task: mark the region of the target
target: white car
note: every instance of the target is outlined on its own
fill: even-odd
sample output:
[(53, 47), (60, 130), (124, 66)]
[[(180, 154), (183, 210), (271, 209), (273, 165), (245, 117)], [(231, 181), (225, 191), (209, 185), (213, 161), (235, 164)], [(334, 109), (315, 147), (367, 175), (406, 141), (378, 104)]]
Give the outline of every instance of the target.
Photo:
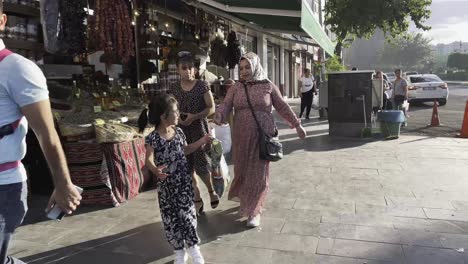
[(387, 77), (389, 82), (393, 83), (396, 79), (396, 77), (395, 73), (391, 72), (386, 73), (385, 74)]
[(448, 99), (449, 91), (447, 83), (440, 79), (437, 75), (431, 74), (420, 74), (414, 75), (407, 76), (408, 86), (408, 100), (411, 102), (432, 102), (436, 99), (441, 106), (446, 104)]

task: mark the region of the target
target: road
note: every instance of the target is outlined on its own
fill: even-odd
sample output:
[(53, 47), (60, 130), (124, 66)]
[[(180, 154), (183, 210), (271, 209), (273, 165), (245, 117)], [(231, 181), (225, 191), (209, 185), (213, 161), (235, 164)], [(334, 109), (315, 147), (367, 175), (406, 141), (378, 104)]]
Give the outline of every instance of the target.
[(443, 137), (454, 137), (461, 129), (466, 102), (468, 99), (468, 84), (449, 84), (449, 98), (447, 104), (444, 106), (439, 107), (439, 114), (440, 120), (443, 126), (439, 127), (429, 127), (426, 125), (430, 124), (433, 107), (433, 103), (415, 104), (417, 105), (411, 104), (409, 113), (408, 126), (402, 129), (401, 133), (404, 134), (419, 135)]

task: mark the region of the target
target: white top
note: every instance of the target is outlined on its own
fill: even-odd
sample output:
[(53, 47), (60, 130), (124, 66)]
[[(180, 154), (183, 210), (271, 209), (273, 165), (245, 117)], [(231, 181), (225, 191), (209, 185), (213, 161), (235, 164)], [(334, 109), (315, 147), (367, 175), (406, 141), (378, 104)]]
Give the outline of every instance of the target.
[[(31, 61), (17, 54), (11, 54), (4, 59), (0, 64), (0, 126), (11, 124), (23, 116), (21, 112), (20, 108), (24, 106), (48, 99), (48, 91), (45, 77), (39, 67)], [(0, 141), (0, 164), (22, 160), (26, 153), (26, 144), (25, 139), (28, 128), (28, 123), (24, 117), (19, 126), (13, 134), (3, 137)], [(2, 172), (0, 172), (0, 185), (11, 184), (26, 181), (26, 172), (22, 164), (20, 167)], [(0, 51), (5, 48), (4, 42), (0, 39)]]
[(301, 80), (302, 85), (301, 90), (302, 93), (305, 93), (311, 90), (312, 90), (314, 83), (315, 80), (313, 76), (312, 75), (308, 78), (306, 77), (302, 77)]
[(393, 88), (395, 97), (397, 95), (401, 95), (405, 96), (406, 94), (405, 89), (408, 85), (406, 80), (402, 78), (394, 81), (394, 86)]

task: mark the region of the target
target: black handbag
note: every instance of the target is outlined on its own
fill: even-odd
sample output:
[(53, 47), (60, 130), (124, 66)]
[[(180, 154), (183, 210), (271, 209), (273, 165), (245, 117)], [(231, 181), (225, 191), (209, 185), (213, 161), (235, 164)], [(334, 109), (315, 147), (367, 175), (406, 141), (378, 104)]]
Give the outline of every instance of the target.
[(248, 103), (251, 110), (257, 126), (259, 134), (259, 155), (261, 159), (273, 162), (280, 161), (283, 157), (283, 147), (276, 137), (279, 132), (276, 130), (274, 137), (272, 137), (266, 134), (258, 121), (253, 108), (249, 97), (247, 85), (243, 82)]

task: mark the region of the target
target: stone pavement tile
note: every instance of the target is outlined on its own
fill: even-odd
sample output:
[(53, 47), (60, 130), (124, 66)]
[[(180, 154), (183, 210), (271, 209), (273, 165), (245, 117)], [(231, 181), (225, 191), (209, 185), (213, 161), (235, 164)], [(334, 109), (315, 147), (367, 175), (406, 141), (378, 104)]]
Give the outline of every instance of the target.
[(468, 221), (468, 211), (454, 210), (436, 209), (432, 209), (424, 208), (424, 210), (426, 214), (429, 219), (449, 220), (460, 221)]
[(434, 248), (421, 247), (413, 246), (403, 246), (404, 253), (408, 264), (465, 264), (463, 257), (463, 255), (453, 250)]
[(316, 263), (315, 259), (316, 255), (315, 254), (298, 252), (282, 251), (277, 251), (275, 250), (272, 255), (272, 257), (271, 264), (286, 264), (284, 263), (293, 264), (314, 264)]
[(333, 166), (335, 167), (331, 167), (331, 173), (335, 173), (343, 175), (379, 175), (378, 171), (377, 169), (359, 168), (339, 167)]
[(412, 218), (393, 217), (393, 224), (396, 229), (402, 229), (421, 230), (438, 233), (455, 233), (453, 234), (461, 233), (465, 233), (466, 231), (464, 227), (458, 225), (448, 221)]
[(338, 215), (322, 215), (322, 223), (334, 223), (365, 226), (378, 227), (386, 227), (391, 228), (394, 226), (393, 221), (394, 217), (386, 215), (370, 215), (362, 214), (358, 215), (354, 214), (342, 214)]
[(401, 239), (401, 244), (405, 245), (414, 246), (433, 247), (437, 248), (441, 248), (443, 247), (440, 240), (440, 234), (426, 231), (422, 230), (415, 230), (401, 229), (397, 231), (399, 231)]
[[(360, 241), (350, 240), (334, 239), (333, 243), (327, 239), (324, 244), (320, 244), (317, 250), (317, 254), (329, 255), (354, 258), (374, 260), (383, 261), (394, 261), (401, 262), (404, 258), (402, 249), (400, 245)], [(331, 246), (331, 248), (327, 248), (327, 246)]]
[(447, 248), (456, 249), (463, 248), (468, 251), (468, 235), (462, 234), (439, 234), (440, 236), (440, 240), (443, 246), (443, 247)]
[(271, 249), (276, 250), (289, 251), (302, 252), (315, 253), (317, 247), (318, 237), (284, 234), (279, 234), (259, 232), (256, 233), (252, 232), (248, 232), (242, 239), (239, 244), (239, 246), (246, 247), (251, 247)]
[(261, 222), (261, 226), (255, 229), (258, 230), (260, 232), (277, 233), (281, 233), (281, 231), (283, 228), (286, 222), (287, 221), (283, 219), (273, 218), (263, 217), (262, 215)]
[(325, 255), (331, 255), (332, 253), (333, 247), (334, 249), (335, 238), (326, 238), (320, 237), (319, 240), (316, 251), (316, 254)]
[(316, 223), (299, 221), (287, 221), (283, 228), (281, 232), (283, 234), (306, 235), (306, 236), (329, 237), (335, 237), (337, 228), (338, 228), (339, 224), (320, 223)]
[(303, 221), (315, 223), (319, 223), (321, 219), (321, 215), (320, 211), (312, 210), (294, 209), (268, 208), (263, 211), (262, 216), (263, 217), (284, 219), (288, 221), (290, 220), (297, 221)]
[(267, 196), (265, 203), (266, 203), (265, 208), (277, 208), (288, 209), (292, 209), (296, 201), (296, 199), (294, 198), (282, 198), (277, 196), (277, 197), (270, 195), (271, 196)]
[(109, 229), (103, 229), (105, 232), (113, 234), (124, 232), (143, 226), (157, 223), (161, 223), (160, 216), (154, 218), (150, 218), (131, 216), (120, 218), (117, 225), (115, 225)]
[[(84, 251), (80, 251), (65, 258), (58, 261), (56, 263), (67, 264), (72, 264), (95, 263), (101, 263), (124, 264), (130, 263), (135, 264), (142, 264), (147, 263), (143, 257), (139, 256), (121, 253), (114, 252), (110, 252), (105, 250), (88, 250)], [(33, 264), (40, 263), (53, 263), (51, 262), (44, 262), (38, 261)]]
[[(117, 226), (122, 221), (129, 218), (135, 219), (135, 216), (126, 216), (125, 214), (122, 216), (113, 218), (98, 216), (89, 216), (86, 214), (81, 214), (79, 215), (72, 215), (64, 218), (60, 221), (51, 220), (43, 222), (40, 225), (52, 227), (61, 228), (81, 230), (85, 230), (89, 232), (104, 232)], [(149, 217), (144, 216), (149, 214), (147, 213), (141, 216), (142, 219), (148, 219)], [(155, 218), (159, 217), (155, 214), (151, 214)]]
[(74, 231), (69, 229), (64, 228), (60, 228), (48, 226), (40, 225), (25, 225), (27, 226), (22, 226), (16, 229), (15, 234), (15, 239), (27, 241), (40, 241), (41, 243), (46, 245), (57, 239), (68, 235)]
[(418, 218), (427, 218), (422, 208), (412, 207), (407, 207), (397, 206), (399, 207), (391, 206), (383, 206), (371, 204), (356, 203), (356, 213), (359, 214), (363, 213), (366, 214), (374, 213), (377, 214), (387, 214), (393, 216), (407, 217)]
[(457, 210), (468, 211), (468, 201), (455, 201), (457, 200), (453, 201), (452, 202), (453, 207)]
[(357, 240), (375, 242), (392, 243), (396, 244), (400, 244), (401, 239), (398, 230), (392, 228), (378, 227), (372, 227), (349, 225), (340, 225), (337, 229), (336, 238), (341, 239)]
[(104, 238), (93, 241), (95, 244), (92, 249), (102, 251), (100, 250), (119, 254), (123, 254), (139, 256), (145, 259), (150, 259), (154, 260), (168, 256), (173, 253), (173, 249), (167, 242), (163, 226), (154, 224), (147, 226), (138, 229)]
[(72, 254), (80, 250), (79, 248), (75, 247), (68, 247), (61, 245), (47, 245), (43, 243), (39, 242), (26, 241), (26, 240), (13, 239), (10, 244), (8, 253), (14, 256), (30, 263), (36, 263), (35, 261), (41, 260), (45, 261), (46, 260), (51, 261), (57, 258), (57, 256), (64, 256)]
[(346, 257), (342, 257), (323, 255), (316, 255), (315, 260), (316, 261), (312, 263), (319, 264), (403, 264), (403, 262), (397, 261), (379, 261), (363, 259), (351, 258)]
[(101, 232), (91, 232), (84, 230), (73, 230), (65, 236), (63, 236), (51, 242), (51, 244), (54, 244), (66, 246), (74, 246), (80, 248), (84, 248), (93, 247), (94, 244), (93, 241), (112, 236), (112, 234)]
[(450, 201), (438, 199), (432, 199), (434, 200), (426, 199), (418, 199), (414, 197), (408, 197), (390, 196), (386, 196), (386, 199), (389, 205), (396, 206), (396, 207), (400, 206), (413, 207), (435, 208), (446, 209), (453, 209), (453, 207)]
[(270, 249), (247, 247), (234, 246), (230, 245), (212, 244), (205, 244), (201, 246), (201, 250), (207, 263), (216, 263), (249, 264), (253, 263), (266, 264), (270, 264), (272, 261), (272, 256), (275, 251)]
[(302, 199), (300, 198), (296, 200), (296, 201), (293, 208), (296, 209), (304, 209), (309, 210), (326, 211), (330, 209), (330, 208), (341, 211), (344, 213), (354, 213), (355, 210), (354, 203), (344, 202), (327, 199), (321, 200), (316, 200)]

